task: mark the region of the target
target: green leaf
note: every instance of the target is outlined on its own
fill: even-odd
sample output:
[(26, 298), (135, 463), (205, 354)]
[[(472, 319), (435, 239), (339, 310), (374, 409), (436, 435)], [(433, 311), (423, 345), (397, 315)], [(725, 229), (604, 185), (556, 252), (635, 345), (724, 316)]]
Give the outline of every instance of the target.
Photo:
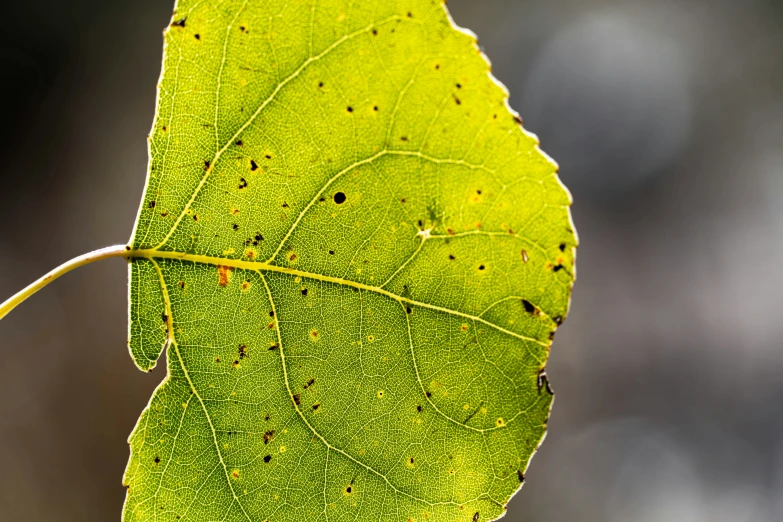
[(442, 3), (426, 0), (220, 2), (182, 0), (165, 35), (165, 55), (156, 116), (151, 135), (148, 182), (130, 247), (130, 350), (138, 367), (150, 371), (166, 346), (169, 370), (130, 438), (132, 453), (126, 473), (125, 520), (346, 521), (490, 520), (502, 515), (545, 431), (552, 398), (544, 369), (554, 332), (566, 315), (573, 278), (576, 241), (569, 214), (570, 197), (556, 176), (556, 166), (538, 149), (536, 137), (524, 132), (472, 35), (454, 28)]

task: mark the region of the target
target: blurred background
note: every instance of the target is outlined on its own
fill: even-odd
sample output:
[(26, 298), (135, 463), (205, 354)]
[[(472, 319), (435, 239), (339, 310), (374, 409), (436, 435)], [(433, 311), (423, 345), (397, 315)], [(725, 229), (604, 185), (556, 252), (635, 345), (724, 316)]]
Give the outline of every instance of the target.
[[(582, 243), (572, 312), (554, 344), (548, 371), (557, 395), (547, 440), (531, 465), (528, 483), (510, 504), (507, 521), (763, 522), (783, 520), (783, 52), (783, 4), (778, 0), (449, 0), (456, 23), (476, 31), (497, 75), (511, 90), (511, 103), (561, 167), (561, 176), (574, 195), (573, 213)], [(164, 27), (170, 19), (171, 1), (42, 0), (6, 3), (0, 10), (0, 300), (61, 262), (96, 248), (125, 242), (130, 234), (144, 182), (147, 158), (145, 138), (152, 122)], [(126, 265), (117, 259), (84, 267), (38, 293), (0, 324), (0, 520), (118, 521), (125, 493), (120, 480), (128, 457), (127, 437), (164, 372), (162, 365), (150, 376), (135, 369), (126, 351)]]

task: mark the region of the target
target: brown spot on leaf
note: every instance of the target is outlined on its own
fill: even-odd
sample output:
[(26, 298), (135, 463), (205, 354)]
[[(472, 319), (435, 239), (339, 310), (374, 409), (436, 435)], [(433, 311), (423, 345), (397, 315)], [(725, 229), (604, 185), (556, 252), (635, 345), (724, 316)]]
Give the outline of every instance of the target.
[(225, 287), (229, 284), (231, 276), (231, 272), (234, 271), (232, 267), (222, 265), (218, 265), (217, 270), (218, 268), (218, 274), (219, 278), (218, 283), (220, 287)]

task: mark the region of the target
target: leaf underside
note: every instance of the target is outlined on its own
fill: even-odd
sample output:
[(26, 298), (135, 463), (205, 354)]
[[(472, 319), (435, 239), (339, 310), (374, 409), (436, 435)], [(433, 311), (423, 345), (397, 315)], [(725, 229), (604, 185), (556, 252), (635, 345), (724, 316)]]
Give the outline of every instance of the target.
[(130, 351), (139, 368), (151, 371), (165, 346), (169, 371), (131, 435), (124, 520), (265, 521), (418, 521), (489, 520), (501, 517), (544, 433), (552, 400), (544, 369), (555, 330), (566, 315), (573, 278), (576, 241), (569, 214), (570, 197), (556, 176), (556, 168), (506, 105), (507, 94), (493, 79), (473, 36), (454, 28), (442, 3), (426, 0), (220, 2), (182, 0), (165, 34), (165, 49), (157, 112), (151, 136), (148, 182), (130, 247)]

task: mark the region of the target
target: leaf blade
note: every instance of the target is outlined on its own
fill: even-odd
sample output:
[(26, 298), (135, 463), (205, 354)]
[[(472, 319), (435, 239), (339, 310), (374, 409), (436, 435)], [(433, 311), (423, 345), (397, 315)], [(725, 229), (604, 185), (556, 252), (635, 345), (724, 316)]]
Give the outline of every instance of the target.
[[(403, 513), (411, 519), (493, 519), (503, 513), (543, 435), (552, 397), (541, 378), (553, 332), (567, 313), (576, 242), (568, 210), (570, 198), (557, 179), (554, 166), (507, 108), (505, 91), (493, 81), (471, 35), (455, 31), (441, 4), (416, 0), (350, 6), (336, 2), (309, 4), (309, 24), (282, 2), (260, 6), (227, 2), (219, 9), (181, 1), (169, 30), (156, 119), (150, 141), (150, 176), (131, 245), (131, 351), (138, 366), (149, 370), (167, 337), (169, 372), (132, 434), (125, 520), (148, 520), (160, 516), (251, 520), (325, 519), (349, 514), (360, 519), (396, 520)], [(151, 283), (151, 268), (158, 277), (160, 296)]]

